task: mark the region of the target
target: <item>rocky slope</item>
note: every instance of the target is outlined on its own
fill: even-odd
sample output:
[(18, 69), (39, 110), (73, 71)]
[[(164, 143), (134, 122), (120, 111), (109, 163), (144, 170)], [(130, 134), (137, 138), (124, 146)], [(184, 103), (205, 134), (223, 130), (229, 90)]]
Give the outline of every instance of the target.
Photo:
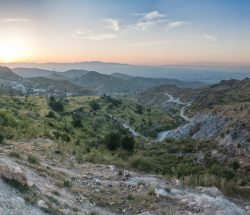
[[(198, 187), (194, 189), (187, 188), (179, 180), (167, 180), (154, 175), (148, 175), (120, 169), (113, 166), (93, 164), (87, 163), (79, 164), (71, 157), (65, 157), (63, 161), (52, 153), (54, 145), (53, 142), (38, 139), (28, 142), (12, 142), (1, 148), (2, 152), (0, 159), (1, 164), (8, 167), (10, 174), (15, 175), (15, 172), (11, 172), (14, 167), (22, 170), (22, 174), (26, 177), (27, 183), (29, 187), (29, 191), (21, 193), (8, 186), (0, 180), (0, 184), (2, 191), (0, 197), (1, 201), (0, 210), (5, 214), (20, 215), (19, 209), (24, 214), (29, 210), (29, 214), (44, 214), (43, 210), (54, 214), (97, 214), (153, 214), (157, 215), (169, 213), (174, 214), (216, 214), (247, 215), (249, 211), (248, 203), (226, 198), (219, 190), (213, 187), (209, 188)], [(27, 162), (27, 158), (30, 154), (38, 158), (39, 163), (31, 163)], [(2, 193), (6, 194), (3, 199)], [(14, 153), (22, 155), (18, 156)]]

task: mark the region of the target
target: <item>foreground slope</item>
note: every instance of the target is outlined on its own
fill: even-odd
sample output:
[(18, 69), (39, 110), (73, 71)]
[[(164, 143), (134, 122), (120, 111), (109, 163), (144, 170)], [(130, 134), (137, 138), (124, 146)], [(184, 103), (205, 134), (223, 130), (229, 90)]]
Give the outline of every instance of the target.
[[(221, 163), (213, 157), (212, 150), (217, 149), (216, 143), (188, 140), (181, 141), (169, 140), (158, 144), (154, 142), (155, 134), (160, 130), (176, 128), (180, 123), (176, 118), (157, 108), (142, 105), (126, 100), (118, 100), (107, 96), (97, 97), (69, 97), (62, 99), (29, 96), (25, 97), (12, 97), (1, 95), (0, 121), (1, 135), (0, 176), (6, 183), (0, 182), (7, 194), (9, 184), (18, 190), (11, 194), (19, 199), (18, 206), (25, 209), (27, 203), (32, 205), (31, 213), (39, 207), (44, 211), (54, 214), (150, 214), (165, 215), (167, 211), (173, 214), (239, 214), (246, 215), (249, 208), (250, 202), (243, 198), (246, 192), (240, 193), (238, 178), (242, 178), (242, 183), (248, 181), (246, 174), (239, 172), (237, 168)], [(124, 128), (125, 123), (137, 131), (141, 135), (134, 137)], [(2, 202), (10, 204), (9, 208), (14, 207), (8, 196)], [(12, 183), (13, 179), (22, 183), (24, 187), (17, 183)], [(212, 186), (218, 186), (223, 192)], [(238, 198), (227, 198), (225, 195)], [(9, 209), (14, 215), (16, 211)], [(210, 188), (200, 187), (205, 186)]]

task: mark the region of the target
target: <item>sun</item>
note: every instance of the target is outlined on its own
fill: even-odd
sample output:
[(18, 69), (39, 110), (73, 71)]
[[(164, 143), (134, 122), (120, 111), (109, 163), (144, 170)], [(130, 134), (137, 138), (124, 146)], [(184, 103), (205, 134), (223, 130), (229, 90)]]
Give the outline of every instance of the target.
[(23, 60), (26, 56), (27, 52), (27, 50), (25, 46), (21, 41), (15, 40), (8, 40), (4, 41), (0, 41), (0, 62), (7, 63), (15, 62)]

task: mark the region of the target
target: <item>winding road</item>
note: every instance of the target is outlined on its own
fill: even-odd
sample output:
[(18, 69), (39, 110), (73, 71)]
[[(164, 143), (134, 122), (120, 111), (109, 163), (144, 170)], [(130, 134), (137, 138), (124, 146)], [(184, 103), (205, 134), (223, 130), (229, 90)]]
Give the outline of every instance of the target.
[[(192, 120), (186, 115), (185, 114), (185, 108), (191, 105), (192, 102), (183, 102), (179, 99), (181, 98), (176, 98), (170, 94), (169, 93), (165, 93), (163, 94), (169, 97), (169, 99), (165, 102), (174, 103), (179, 105), (183, 105), (183, 107), (181, 108), (179, 116), (185, 120), (185, 121), (189, 122)], [(143, 137), (142, 135), (135, 131), (135, 129), (133, 128), (127, 123), (122, 120), (117, 118), (111, 114), (108, 114), (109, 117), (114, 120), (120, 123), (123, 128), (128, 129), (128, 130), (132, 135), (132, 136), (136, 137), (140, 136)], [(172, 134), (174, 130), (166, 130), (168, 131), (163, 131), (158, 134), (157, 137), (157, 141), (162, 141), (168, 137), (170, 137)]]
[(184, 119), (186, 121), (191, 121), (191, 119), (186, 115), (185, 114), (185, 108), (191, 105), (192, 102), (183, 102), (179, 100), (181, 99), (177, 98), (174, 98), (172, 95), (168, 93), (164, 93), (164, 95), (168, 96), (170, 98), (166, 101), (170, 103), (175, 103), (179, 105), (184, 105), (181, 109), (180, 113), (180, 117)]
[[(166, 101), (170, 103), (175, 103), (179, 105), (183, 105), (183, 106), (180, 111), (180, 117), (184, 119), (185, 121), (190, 122), (193, 120), (186, 115), (185, 116), (185, 111), (186, 107), (190, 106), (193, 103), (191, 102), (183, 102), (178, 98), (174, 98), (171, 94), (167, 93), (163, 93), (170, 98)], [(167, 138), (174, 138), (176, 131), (176, 129), (172, 129), (174, 130), (169, 130), (160, 132), (157, 136), (157, 141), (162, 141), (166, 139)]]

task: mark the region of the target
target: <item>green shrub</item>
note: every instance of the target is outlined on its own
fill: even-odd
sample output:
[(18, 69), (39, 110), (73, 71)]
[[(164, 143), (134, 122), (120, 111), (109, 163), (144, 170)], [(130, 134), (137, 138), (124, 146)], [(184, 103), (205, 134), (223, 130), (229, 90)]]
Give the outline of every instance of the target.
[(91, 109), (94, 111), (96, 111), (100, 109), (100, 108), (99, 104), (95, 101), (91, 101), (89, 104)]
[(38, 158), (33, 155), (29, 155), (27, 159), (28, 162), (32, 164), (39, 164), (40, 163)]
[(73, 114), (73, 119), (72, 124), (75, 128), (79, 128), (83, 127), (82, 122), (80, 118), (74, 115)]
[(141, 156), (135, 156), (137, 157), (133, 157), (130, 161), (130, 165), (131, 167), (139, 170), (145, 172), (152, 172), (154, 170), (154, 166), (153, 161), (149, 158), (145, 158)]
[(49, 112), (46, 117), (50, 118), (54, 118), (55, 120), (56, 117), (54, 112), (53, 111), (49, 111)]
[(20, 153), (19, 155), (17, 152), (10, 152), (9, 155), (10, 157), (14, 157), (18, 159), (21, 159)]
[(107, 147), (110, 151), (114, 151), (118, 149), (120, 146), (121, 138), (119, 133), (115, 132), (112, 132), (110, 133), (106, 136), (104, 141)]
[(121, 147), (126, 150), (128, 151), (132, 151), (134, 150), (135, 140), (133, 136), (131, 135), (127, 135), (123, 137), (121, 143)]
[(55, 97), (50, 97), (49, 104), (49, 105), (54, 111), (59, 112), (63, 112), (64, 110), (64, 105), (62, 100), (56, 101)]
[(0, 144), (3, 144), (4, 142), (5, 137), (4, 136), (1, 132), (0, 135)]

